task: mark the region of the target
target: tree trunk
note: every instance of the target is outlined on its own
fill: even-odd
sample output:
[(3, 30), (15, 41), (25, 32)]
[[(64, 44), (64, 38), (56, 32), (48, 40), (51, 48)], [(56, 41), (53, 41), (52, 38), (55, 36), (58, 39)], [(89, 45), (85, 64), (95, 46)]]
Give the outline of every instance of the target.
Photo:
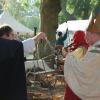
[(60, 4), (60, 0), (41, 0), (41, 9), (40, 7), (41, 13), (41, 31), (45, 32), (46, 33), (48, 38), (50, 41), (54, 41), (55, 40), (55, 36), (56, 30), (58, 26), (58, 15), (61, 9)]
[[(41, 0), (41, 6), (40, 10), (41, 20), (40, 31), (45, 32), (49, 41), (51, 42), (49, 43), (53, 46), (55, 42), (56, 36), (56, 30), (58, 26), (58, 15), (61, 9), (60, 4), (60, 0)], [(41, 50), (40, 55), (41, 57), (41, 55), (46, 56), (49, 54), (51, 54), (50, 46), (48, 45), (44, 46), (41, 46), (40, 49)], [(45, 52), (43, 52), (43, 48), (46, 47), (45, 50)]]

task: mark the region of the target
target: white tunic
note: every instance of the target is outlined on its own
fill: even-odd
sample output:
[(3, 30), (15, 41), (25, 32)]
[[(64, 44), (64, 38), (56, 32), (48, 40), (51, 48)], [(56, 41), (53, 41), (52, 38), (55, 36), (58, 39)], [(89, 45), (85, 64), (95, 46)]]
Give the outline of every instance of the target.
[(79, 59), (81, 60), (77, 59), (71, 52), (66, 58), (66, 59), (64, 67), (64, 72), (65, 80), (68, 85), (73, 91), (73, 92), (83, 100), (100, 100), (100, 48), (94, 47), (99, 44), (100, 46), (100, 41), (98, 42), (93, 46), (89, 48), (89, 49), (84, 57), (85, 58)]
[(27, 39), (23, 41), (22, 41), (24, 49), (24, 54), (30, 53), (34, 53), (33, 52), (35, 49), (35, 42), (32, 38), (28, 38), (30, 39)]

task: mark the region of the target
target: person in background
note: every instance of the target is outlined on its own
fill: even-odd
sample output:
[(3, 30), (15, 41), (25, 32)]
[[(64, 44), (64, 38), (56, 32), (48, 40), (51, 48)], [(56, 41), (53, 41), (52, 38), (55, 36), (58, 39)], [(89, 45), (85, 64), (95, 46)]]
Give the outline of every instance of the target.
[(56, 40), (56, 45), (60, 45), (64, 46), (64, 41), (66, 40), (67, 36), (67, 31), (63, 36), (62, 32), (57, 32), (56, 36), (57, 34), (58, 36), (58, 38)]
[(16, 40), (14, 40), (14, 33), (12, 28), (8, 25), (4, 25), (0, 26), (0, 71), (1, 69), (0, 74), (0, 100), (27, 100), (27, 95), (26, 82), (26, 78), (24, 62), (24, 52), (28, 53), (33, 52), (35, 47), (35, 43), (40, 40), (45, 38), (45, 33), (41, 32), (37, 34), (37, 35), (32, 38), (30, 38), (21, 42)]
[(76, 51), (80, 51), (82, 54), (84, 51), (84, 54), (86, 50), (87, 51), (89, 45), (87, 43), (85, 37), (85, 32), (80, 30), (79, 30), (75, 32), (73, 37), (72, 42), (68, 47), (62, 49), (63, 56), (66, 57), (67, 53), (70, 52), (75, 51), (73, 50), (79, 49)]
[[(67, 55), (66, 58), (64, 66), (64, 72), (65, 80), (67, 84), (69, 89), (68, 90), (70, 89), (71, 93), (69, 95), (69, 93), (65, 94), (69, 96), (66, 96), (66, 100), (100, 100), (100, 76), (99, 78), (100, 70), (100, 12), (95, 18), (91, 17), (91, 20), (89, 25), (86, 31), (86, 35), (85, 35), (87, 43), (90, 45), (87, 52), (86, 52), (85, 56), (80, 59), (79, 59), (75, 56), (78, 56), (72, 52)], [(70, 95), (72, 93), (75, 95)]]
[(62, 61), (63, 57), (62, 53), (62, 49), (64, 46), (64, 41), (66, 40), (67, 36), (67, 31), (64, 35), (62, 32), (57, 32), (56, 37), (56, 44), (55, 48), (57, 57), (58, 66), (62, 65)]
[[(85, 32), (84, 32), (80, 30), (79, 30), (75, 32), (73, 38), (72, 46), (70, 48), (69, 52), (66, 53), (71, 53), (71, 51), (73, 55), (78, 59), (80, 59), (84, 57), (87, 51), (89, 45), (87, 43), (85, 39)], [(79, 97), (75, 95), (69, 87), (70, 86), (66, 85), (65, 95), (64, 100), (81, 100), (78, 98)], [(67, 55), (66, 56), (67, 58)]]

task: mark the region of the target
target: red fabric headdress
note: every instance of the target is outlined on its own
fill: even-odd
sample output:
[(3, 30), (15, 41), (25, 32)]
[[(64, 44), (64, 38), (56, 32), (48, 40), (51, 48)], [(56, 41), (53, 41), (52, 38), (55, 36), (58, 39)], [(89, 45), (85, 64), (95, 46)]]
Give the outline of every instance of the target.
[(84, 32), (79, 30), (80, 31), (76, 31), (74, 34), (73, 39), (73, 44), (74, 48), (72, 49), (75, 49), (79, 47), (79, 46), (83, 46), (87, 48), (88, 48), (89, 45), (86, 43), (85, 37), (85, 33)]

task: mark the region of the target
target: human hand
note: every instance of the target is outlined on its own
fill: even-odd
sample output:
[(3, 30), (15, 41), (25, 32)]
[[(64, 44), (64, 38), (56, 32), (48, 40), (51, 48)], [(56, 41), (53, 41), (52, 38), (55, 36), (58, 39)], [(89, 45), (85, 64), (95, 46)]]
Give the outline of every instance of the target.
[(46, 38), (46, 36), (44, 32), (39, 32), (37, 35), (38, 40), (41, 40), (42, 38), (42, 40)]
[(42, 40), (43, 40), (47, 37), (46, 36), (44, 32), (40, 32), (35, 36), (33, 38), (36, 42)]

